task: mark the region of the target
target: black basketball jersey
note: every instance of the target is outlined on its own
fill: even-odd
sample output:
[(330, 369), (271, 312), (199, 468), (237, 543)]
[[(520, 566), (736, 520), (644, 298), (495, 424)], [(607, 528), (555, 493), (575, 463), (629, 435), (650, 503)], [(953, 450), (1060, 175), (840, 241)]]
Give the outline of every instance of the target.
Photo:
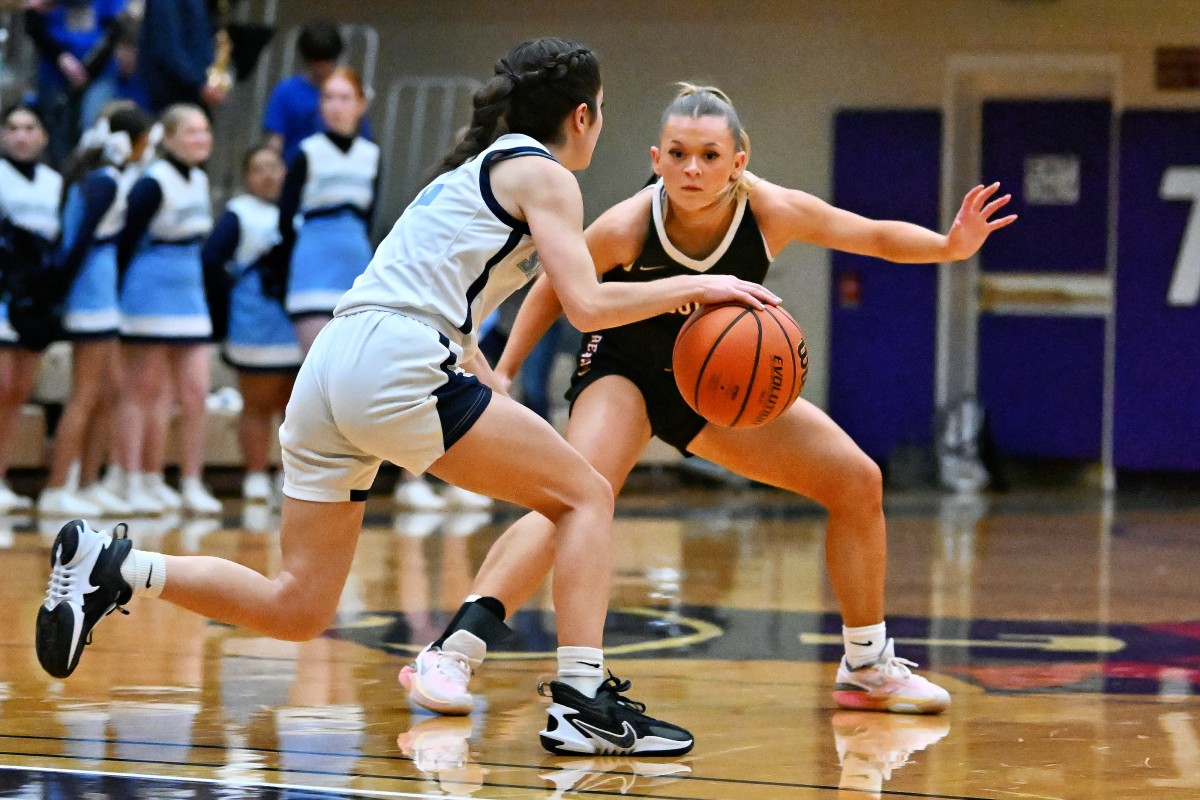
[[(601, 277), (604, 282), (643, 282), (680, 275), (727, 274), (761, 284), (772, 261), (747, 197), (739, 198), (731, 225), (724, 238), (710, 255), (700, 260), (690, 258), (678, 250), (667, 237), (663, 221), (665, 190), (660, 180), (654, 187), (649, 229), (642, 250), (632, 264), (612, 269)], [(674, 311), (603, 331), (605, 346), (615, 346), (628, 356), (647, 366), (659, 364), (669, 369), (675, 340), (683, 324), (696, 307), (693, 302)]]

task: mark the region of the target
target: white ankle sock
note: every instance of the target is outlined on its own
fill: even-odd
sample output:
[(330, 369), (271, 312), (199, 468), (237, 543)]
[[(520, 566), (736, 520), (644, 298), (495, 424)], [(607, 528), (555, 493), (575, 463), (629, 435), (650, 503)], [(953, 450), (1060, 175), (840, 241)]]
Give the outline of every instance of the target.
[(167, 570), (164, 556), (159, 553), (132, 549), (120, 567), (122, 578), (133, 588), (133, 595), (154, 598), (159, 597), (165, 585), (167, 574)]
[(885, 621), (875, 625), (856, 627), (849, 627), (843, 626), (843, 636), (846, 658), (849, 665), (852, 669), (868, 665), (877, 662), (885, 647), (887, 638)]
[(558, 661), (558, 679), (590, 698), (594, 697), (605, 676), (603, 651), (597, 648), (572, 646), (558, 647), (557, 653)]

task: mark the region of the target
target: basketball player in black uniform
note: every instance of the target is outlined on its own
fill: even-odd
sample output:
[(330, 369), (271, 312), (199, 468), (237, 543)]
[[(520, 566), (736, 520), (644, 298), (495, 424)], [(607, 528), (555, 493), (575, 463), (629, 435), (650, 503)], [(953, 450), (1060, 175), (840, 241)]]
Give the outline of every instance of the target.
[[(686, 453), (704, 457), (741, 475), (813, 498), (828, 510), (825, 561), (843, 615), (845, 654), (838, 671), (834, 699), (845, 708), (912, 713), (936, 713), (950, 705), (949, 693), (911, 671), (912, 662), (896, 657), (884, 623), (886, 537), (880, 469), (824, 412), (802, 398), (776, 420), (757, 428), (723, 428), (709, 424), (687, 406), (677, 389), (671, 369), (674, 340), (694, 304), (643, 321), (584, 334), (577, 369), (568, 397), (573, 402), (568, 439), (619, 491), (652, 434)], [(685, 85), (663, 115), (659, 145), (650, 149), (657, 182), (606, 212), (588, 230), (586, 239), (604, 282), (642, 282), (676, 275), (731, 274), (745, 280), (761, 282), (774, 255), (795, 241), (907, 263), (937, 263), (961, 260), (974, 255), (990, 233), (1015, 221), (1015, 216), (991, 219), (1010, 197), (993, 198), (999, 185), (977, 186), (967, 194), (950, 232), (945, 235), (904, 222), (870, 220), (834, 207), (809, 194), (778, 186), (746, 173), (750, 142), (728, 97), (716, 88)], [(553, 529), (547, 520), (531, 513), (514, 524), (492, 548), (476, 580), (472, 597), (494, 598), (512, 610), (537, 590), (554, 559)], [(496, 372), (500, 381), (510, 381), (536, 342), (562, 311), (549, 282), (541, 279), (528, 295)], [(439, 704), (410, 692), (413, 701), (439, 711)], [(434, 647), (450, 647), (445, 638), (459, 625), (454, 621)], [(467, 673), (455, 690), (469, 697)]]

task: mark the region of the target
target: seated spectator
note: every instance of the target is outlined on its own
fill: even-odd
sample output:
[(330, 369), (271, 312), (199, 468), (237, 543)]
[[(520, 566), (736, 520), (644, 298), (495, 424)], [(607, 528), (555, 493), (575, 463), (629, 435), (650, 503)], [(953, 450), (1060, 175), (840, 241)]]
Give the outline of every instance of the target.
[(38, 108), (46, 122), (50, 139), (48, 154), (53, 164), (60, 164), (70, 153), (82, 130), (94, 122), (103, 105), (113, 97), (113, 71), (108, 31), (127, 4), (127, 0), (32, 0), (27, 4), (24, 18), (25, 28), (40, 55), (38, 71)]
[[(304, 66), (301, 72), (280, 81), (273, 90), (268, 100), (263, 119), (263, 128), (268, 146), (281, 153), (286, 163), (290, 163), (299, 151), (300, 142), (311, 135), (326, 130), (319, 109), (320, 87), (333, 72), (344, 49), (344, 42), (336, 25), (327, 21), (316, 21), (305, 25), (298, 39), (297, 48)], [(369, 127), (364, 117), (360, 134), (370, 140)]]

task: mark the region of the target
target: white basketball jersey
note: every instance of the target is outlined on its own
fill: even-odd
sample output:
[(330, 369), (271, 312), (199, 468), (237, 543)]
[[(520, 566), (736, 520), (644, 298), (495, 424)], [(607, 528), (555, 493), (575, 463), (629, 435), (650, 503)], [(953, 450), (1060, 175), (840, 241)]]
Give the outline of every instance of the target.
[(202, 170), (192, 167), (186, 179), (175, 166), (164, 160), (159, 160), (150, 165), (142, 175), (158, 181), (162, 191), (162, 204), (149, 225), (148, 234), (154, 242), (183, 242), (205, 236), (211, 231), (213, 223), (207, 176)]
[(301, 213), (346, 206), (352, 206), (365, 212), (373, 203), (380, 151), (377, 145), (360, 137), (356, 138), (348, 151), (344, 152), (322, 133), (308, 137), (299, 145), (307, 158), (307, 178), (302, 192), (300, 209)]
[(518, 155), (551, 157), (541, 142), (522, 134), (506, 134), (473, 159), (437, 178), (410, 204), (378, 249), (370, 265), (341, 300), (334, 314), (343, 315), (362, 309), (398, 310), (431, 325), (462, 346), (467, 359), (474, 353), (478, 326), (503, 300), (538, 275), (541, 268), (527, 224), (511, 216), (496, 200), (490, 187), (489, 168), (495, 161)]
[(240, 271), (252, 265), (281, 240), (279, 229), (279, 209), (277, 205), (262, 200), (252, 195), (245, 194), (232, 199), (227, 205), (227, 209), (238, 217), (240, 234), (234, 260)]
[(61, 225), (59, 215), (62, 187), (62, 179), (60, 174), (47, 166), (39, 164), (35, 167), (33, 179), (29, 179), (5, 159), (0, 159), (0, 216), (9, 218), (16, 226), (35, 233), (51, 242), (58, 237)]

